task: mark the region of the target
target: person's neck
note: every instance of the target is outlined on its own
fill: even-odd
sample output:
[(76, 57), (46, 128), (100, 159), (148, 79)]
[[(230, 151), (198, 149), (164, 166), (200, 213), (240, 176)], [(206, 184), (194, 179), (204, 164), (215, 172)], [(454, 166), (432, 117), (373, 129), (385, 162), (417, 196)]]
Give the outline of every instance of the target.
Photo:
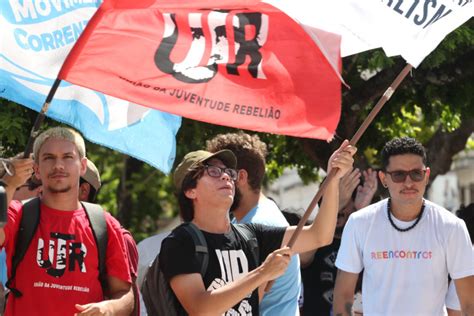
[[(205, 231), (210, 233), (221, 234), (226, 233), (230, 231), (230, 220), (229, 215), (219, 215), (210, 217), (210, 213), (202, 215), (195, 212), (195, 215), (192, 221), (198, 228)], [(211, 213), (214, 214), (216, 213)]]
[(396, 218), (399, 220), (404, 221), (411, 221), (416, 219), (419, 215), (420, 214), (423, 203), (423, 199), (420, 199), (420, 200), (413, 203), (398, 203), (392, 199), (391, 200), (391, 214)]
[(262, 198), (265, 196), (260, 192), (256, 192), (249, 190), (241, 190), (241, 195), (242, 193), (241, 199), (237, 208), (233, 210), (233, 214), (238, 223), (240, 221), (259, 203), (260, 198)]
[(77, 196), (77, 194), (71, 194), (70, 192), (58, 193), (54, 193), (46, 191), (43, 191), (41, 198), (41, 203), (42, 203), (50, 208), (63, 211), (73, 211), (79, 209), (81, 206)]

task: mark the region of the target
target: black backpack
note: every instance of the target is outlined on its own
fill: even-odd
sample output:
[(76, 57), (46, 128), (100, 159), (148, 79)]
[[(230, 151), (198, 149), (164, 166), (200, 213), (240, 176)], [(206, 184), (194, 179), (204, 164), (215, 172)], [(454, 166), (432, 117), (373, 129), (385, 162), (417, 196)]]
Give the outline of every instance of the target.
[[(159, 255), (157, 255), (145, 275), (141, 288), (142, 297), (146, 307), (149, 316), (183, 316), (188, 315), (182, 306), (179, 302), (170, 285), (166, 280), (159, 264)], [(195, 246), (195, 256), (201, 264), (200, 274), (203, 278), (208, 268), (209, 255), (207, 244), (204, 236), (200, 229), (191, 222), (180, 224), (192, 238)], [(259, 266), (259, 253), (258, 242), (253, 232), (245, 225), (234, 225), (239, 235), (245, 239), (251, 250), (255, 264)]]
[[(21, 220), (19, 229), (17, 233), (17, 239), (15, 247), (15, 252), (12, 259), (10, 277), (6, 283), (6, 286), (15, 297), (23, 296), (20, 290), (11, 286), (12, 281), (15, 277), (17, 267), (22, 260), (32, 240), (38, 226), (40, 218), (40, 198), (34, 198), (24, 202)], [(106, 270), (105, 259), (108, 240), (107, 227), (103, 208), (100, 205), (86, 202), (80, 202), (85, 210), (88, 217), (98, 250), (99, 262), (99, 280), (105, 293), (106, 285)]]

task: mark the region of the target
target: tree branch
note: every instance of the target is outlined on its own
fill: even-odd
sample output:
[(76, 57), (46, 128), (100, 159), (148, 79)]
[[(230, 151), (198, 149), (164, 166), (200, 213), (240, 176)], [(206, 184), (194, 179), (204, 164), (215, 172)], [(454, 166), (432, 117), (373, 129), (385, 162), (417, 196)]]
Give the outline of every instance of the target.
[(452, 133), (444, 132), (440, 128), (425, 146), (427, 150), (428, 158), (428, 165), (430, 166), (431, 172), (430, 178), (433, 179), (440, 174), (444, 174), (449, 171), (453, 160), (453, 156), (461, 151), (465, 148), (468, 139), (474, 131), (474, 116), (463, 120), (460, 127), (453, 132)]

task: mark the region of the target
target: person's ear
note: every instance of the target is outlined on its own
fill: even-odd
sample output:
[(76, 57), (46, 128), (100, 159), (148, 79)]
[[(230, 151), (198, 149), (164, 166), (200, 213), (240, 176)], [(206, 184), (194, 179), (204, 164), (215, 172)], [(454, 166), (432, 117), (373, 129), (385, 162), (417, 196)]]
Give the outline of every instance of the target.
[(37, 180), (41, 180), (40, 175), (39, 169), (39, 165), (36, 163), (34, 163), (33, 168), (34, 172), (32, 176), (33, 178), (34, 176)]
[(82, 182), (84, 183), (80, 184), (79, 191), (79, 200), (82, 201), (87, 201), (88, 199), (91, 187), (92, 186), (88, 183), (86, 182)]
[(386, 183), (386, 175), (382, 170), (378, 171), (378, 176), (383, 187), (386, 188), (389, 186)]
[(426, 185), (429, 183), (430, 175), (431, 171), (429, 167), (428, 168), (427, 166), (426, 171), (425, 177)]
[(184, 193), (186, 197), (192, 200), (196, 198), (196, 190), (194, 189), (189, 189), (184, 192)]
[(238, 172), (237, 182), (241, 182), (246, 183), (248, 182), (248, 172), (244, 169), (239, 169)]
[(87, 169), (87, 159), (88, 158), (84, 157), (80, 159), (81, 166), (80, 175), (82, 176), (86, 173)]

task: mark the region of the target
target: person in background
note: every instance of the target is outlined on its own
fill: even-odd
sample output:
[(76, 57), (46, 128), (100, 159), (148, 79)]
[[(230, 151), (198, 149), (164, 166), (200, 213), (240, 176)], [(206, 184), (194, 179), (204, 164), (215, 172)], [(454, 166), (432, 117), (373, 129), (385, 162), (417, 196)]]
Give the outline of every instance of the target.
[[(87, 165), (86, 172), (80, 177), (79, 196), (79, 200), (88, 202), (95, 203), (97, 196), (102, 184), (100, 174), (96, 166), (91, 160), (87, 159)], [(140, 315), (139, 292), (137, 284), (138, 264), (138, 252), (136, 243), (132, 235), (128, 230), (121, 226), (120, 229), (122, 233), (126, 249), (131, 278), (132, 278), (132, 282), (134, 294), (134, 308), (133, 315)]]
[[(14, 192), (13, 199), (22, 201), (30, 199), (39, 196), (41, 192), (41, 182), (33, 175), (27, 179), (25, 183), (18, 187)], [(3, 315), (5, 304), (5, 289), (6, 283), (8, 279), (5, 248), (0, 251), (0, 278), (1, 282), (0, 287), (0, 316)], [(17, 166), (20, 171), (23, 161), (19, 158), (21, 154), (17, 156), (9, 159), (11, 165), (12, 171), (15, 172)]]
[(139, 242), (137, 246), (139, 255), (138, 266), (138, 276), (137, 281), (139, 288), (141, 285), (150, 265), (160, 252), (161, 246), (162, 241), (170, 234), (170, 231), (166, 231), (149, 237)]
[[(326, 316), (332, 315), (333, 294), (337, 271), (335, 263), (341, 242), (342, 231), (349, 217), (352, 213), (369, 205), (373, 199), (378, 187), (377, 173), (370, 168), (361, 172), (357, 167), (341, 179), (339, 186), (339, 209), (335, 235), (333, 241), (330, 245), (320, 248), (315, 252), (300, 254), (302, 265), (301, 269), (304, 289), (303, 311), (303, 315)], [(354, 309), (355, 312), (361, 312), (361, 309)], [(361, 177), (365, 180), (361, 183)]]
[[(290, 208), (284, 208), (281, 212), (291, 227), (292, 226), (297, 226), (300, 220), (306, 211), (302, 208), (298, 209)], [(301, 272), (302, 279), (301, 277), (301, 282), (300, 293), (298, 299), (298, 306), (300, 315), (304, 315), (303, 311), (304, 301), (304, 285), (303, 276)], [(304, 259), (304, 255), (313, 254), (313, 251), (307, 253), (303, 253), (297, 254), (301, 263)], [(314, 219), (313, 212), (305, 224), (306, 225), (311, 225)], [(300, 273), (302, 268), (300, 264)]]
[(31, 199), (31, 198), (40, 196), (42, 187), (40, 182), (34, 175), (28, 179), (25, 184), (24, 184), (18, 188), (17, 189), (14, 194), (13, 199), (22, 201), (25, 200)]
[[(139, 242), (137, 246), (138, 250), (138, 272), (137, 283), (138, 289), (140, 289), (147, 272), (150, 266), (153, 262), (155, 258), (159, 255), (162, 241), (170, 234), (170, 231), (166, 231), (149, 237)], [(142, 298), (141, 292), (139, 292), (140, 316), (147, 316), (148, 314), (144, 302)]]
[[(462, 315), (461, 311), (461, 307), (456, 291), (455, 283), (451, 280), (446, 298), (446, 304), (448, 316), (460, 316)], [(462, 219), (465, 223), (471, 239), (473, 243), (473, 253), (474, 251), (474, 203), (472, 203), (466, 207), (461, 207), (456, 213), (458, 217)]]

